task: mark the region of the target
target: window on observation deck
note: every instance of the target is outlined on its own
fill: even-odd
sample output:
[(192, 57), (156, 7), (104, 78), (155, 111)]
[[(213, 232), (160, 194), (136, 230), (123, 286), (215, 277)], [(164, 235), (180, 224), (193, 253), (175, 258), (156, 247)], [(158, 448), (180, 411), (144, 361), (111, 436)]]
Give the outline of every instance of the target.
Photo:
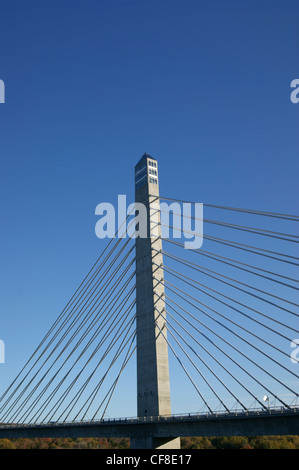
[(156, 162), (150, 161), (149, 162), (149, 166), (156, 168), (157, 166)]
[(150, 177), (149, 180), (150, 183), (157, 184), (157, 179), (155, 178)]

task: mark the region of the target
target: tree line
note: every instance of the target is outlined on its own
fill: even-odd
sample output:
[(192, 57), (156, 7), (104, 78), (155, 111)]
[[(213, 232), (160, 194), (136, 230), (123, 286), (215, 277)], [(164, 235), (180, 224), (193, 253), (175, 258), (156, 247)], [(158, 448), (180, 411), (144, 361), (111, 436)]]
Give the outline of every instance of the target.
[[(235, 436), (229, 437), (181, 437), (181, 449), (299, 449), (299, 436), (261, 436), (257, 437)], [(0, 449), (130, 449), (130, 440), (125, 438), (80, 438), (76, 439), (68, 438), (37, 438), (33, 439), (21, 438), (13, 439), (0, 439)]]

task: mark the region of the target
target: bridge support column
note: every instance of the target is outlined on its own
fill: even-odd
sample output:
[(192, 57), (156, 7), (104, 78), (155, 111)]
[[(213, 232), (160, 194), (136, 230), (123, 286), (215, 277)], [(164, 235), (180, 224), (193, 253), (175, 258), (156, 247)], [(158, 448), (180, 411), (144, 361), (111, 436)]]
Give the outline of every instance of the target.
[(135, 449), (179, 449), (181, 448), (180, 441), (180, 437), (172, 439), (168, 438), (160, 438), (148, 437), (146, 438), (131, 438), (130, 443), (130, 448)]
[[(145, 153), (135, 168), (135, 201), (144, 205), (147, 211), (147, 215), (145, 236), (136, 238), (136, 292), (137, 326), (137, 410), (138, 417), (154, 417), (171, 415), (169, 375), (167, 335), (164, 317), (166, 316), (163, 283), (159, 282), (164, 277), (162, 250), (159, 204), (159, 194), (157, 161)], [(156, 439), (150, 437), (139, 439), (132, 439), (131, 444), (136, 448), (180, 448), (178, 443), (179, 439)], [(150, 206), (150, 202), (154, 201), (154, 205)]]

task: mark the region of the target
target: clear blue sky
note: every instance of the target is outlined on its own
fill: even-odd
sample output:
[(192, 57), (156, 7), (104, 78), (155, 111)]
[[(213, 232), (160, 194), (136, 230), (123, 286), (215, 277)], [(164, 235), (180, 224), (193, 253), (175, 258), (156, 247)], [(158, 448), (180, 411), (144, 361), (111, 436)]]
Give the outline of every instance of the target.
[(115, 202), (118, 194), (127, 194), (129, 203), (133, 201), (134, 181), (134, 166), (145, 151), (152, 155), (159, 161), (160, 189), (161, 195), (194, 201), (289, 213), (298, 213), (298, 140), (299, 106), (290, 101), (291, 81), (299, 77), (298, 60), (298, 30), (299, 6), (297, 1), (254, 0), (250, 1), (146, 0), (27, 0), (1, 0), (0, 5), (0, 77), (6, 84), (6, 104), (0, 104), (0, 172), (1, 176), (0, 287), (0, 337), (6, 344), (6, 364), (0, 364), (0, 386), (2, 391), (55, 319), (105, 245), (95, 234), (95, 207), (100, 201)]

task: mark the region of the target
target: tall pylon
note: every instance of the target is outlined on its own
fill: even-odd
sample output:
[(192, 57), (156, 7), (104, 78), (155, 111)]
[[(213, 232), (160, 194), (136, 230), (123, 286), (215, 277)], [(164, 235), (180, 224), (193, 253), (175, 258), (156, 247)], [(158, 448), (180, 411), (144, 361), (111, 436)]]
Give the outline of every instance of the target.
[[(142, 234), (139, 226), (139, 235), (136, 239), (136, 296), (137, 318), (137, 411), (138, 417), (153, 417), (171, 415), (169, 372), (167, 335), (165, 321), (166, 317), (163, 276), (163, 264), (159, 201), (158, 161), (148, 154), (144, 154), (135, 167), (135, 202), (143, 205), (146, 215), (141, 223), (146, 220), (146, 226)], [(152, 438), (131, 439), (131, 448), (180, 448), (180, 438), (171, 439), (166, 436), (163, 438)]]

